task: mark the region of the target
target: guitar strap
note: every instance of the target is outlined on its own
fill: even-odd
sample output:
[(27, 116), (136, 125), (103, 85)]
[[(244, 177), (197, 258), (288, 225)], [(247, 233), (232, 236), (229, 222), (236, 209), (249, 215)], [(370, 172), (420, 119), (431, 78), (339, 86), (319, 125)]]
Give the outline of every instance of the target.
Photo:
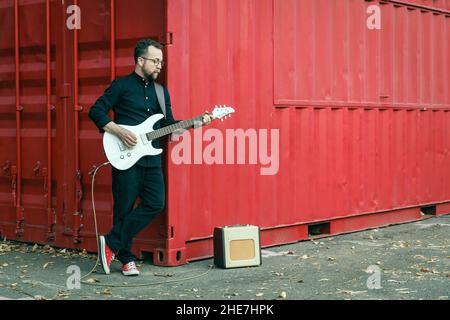
[(153, 82), (154, 84), (157, 97), (159, 103), (163, 114), (166, 119), (166, 111), (165, 98), (163, 86), (155, 82)]

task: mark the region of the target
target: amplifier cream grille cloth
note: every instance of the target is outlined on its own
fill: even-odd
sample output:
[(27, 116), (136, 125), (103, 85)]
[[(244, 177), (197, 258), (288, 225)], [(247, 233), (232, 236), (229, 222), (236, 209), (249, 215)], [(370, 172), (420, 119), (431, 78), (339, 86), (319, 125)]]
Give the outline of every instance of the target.
[(218, 227), (214, 229), (214, 264), (222, 268), (231, 268), (253, 266), (257, 266), (261, 264), (260, 235), (260, 230), (258, 226), (244, 225)]

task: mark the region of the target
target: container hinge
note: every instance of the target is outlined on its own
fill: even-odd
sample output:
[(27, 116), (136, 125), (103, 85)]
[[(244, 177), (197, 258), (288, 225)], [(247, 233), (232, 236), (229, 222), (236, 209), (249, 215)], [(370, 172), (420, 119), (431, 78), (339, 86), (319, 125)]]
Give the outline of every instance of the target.
[(158, 40), (161, 44), (166, 45), (172, 45), (173, 43), (173, 33), (171, 32), (167, 32), (164, 34), (160, 35)]
[(41, 162), (39, 161), (37, 161), (33, 170), (34, 173), (36, 177), (42, 177), (44, 181), (43, 182), (44, 198), (46, 198), (48, 197), (48, 193), (47, 182), (48, 184), (47, 168), (45, 167), (41, 167)]
[(174, 227), (171, 225), (161, 225), (160, 228), (160, 232), (159, 232), (161, 236), (168, 239), (172, 239), (174, 236)]

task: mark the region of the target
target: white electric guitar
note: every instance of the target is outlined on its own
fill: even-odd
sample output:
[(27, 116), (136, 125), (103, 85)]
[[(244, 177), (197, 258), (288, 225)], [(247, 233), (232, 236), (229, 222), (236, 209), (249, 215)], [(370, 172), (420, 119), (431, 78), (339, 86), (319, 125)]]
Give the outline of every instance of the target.
[[(181, 121), (177, 123), (157, 130), (153, 130), (154, 124), (165, 116), (162, 114), (154, 114), (141, 124), (136, 126), (118, 125), (132, 132), (136, 135), (138, 141), (136, 145), (129, 149), (116, 135), (105, 132), (103, 138), (103, 145), (106, 156), (112, 166), (120, 170), (125, 170), (131, 167), (141, 158), (148, 155), (157, 155), (162, 153), (162, 149), (153, 148), (152, 141), (170, 134), (178, 130), (186, 129), (191, 127), (195, 124), (202, 121), (203, 115), (197, 117), (190, 120)], [(220, 106), (214, 109), (210, 114), (213, 119), (219, 119), (223, 120), (232, 115), (235, 111), (232, 107)]]

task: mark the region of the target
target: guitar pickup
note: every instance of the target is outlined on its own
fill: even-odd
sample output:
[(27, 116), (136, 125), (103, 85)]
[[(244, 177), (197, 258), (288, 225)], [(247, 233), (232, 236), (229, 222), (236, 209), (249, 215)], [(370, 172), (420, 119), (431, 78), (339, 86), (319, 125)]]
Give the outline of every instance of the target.
[(125, 145), (124, 146), (123, 142), (119, 141), (121, 142), (117, 142), (118, 145), (121, 152), (125, 151), (127, 149)]
[(149, 143), (150, 142), (147, 137), (146, 134), (141, 134), (140, 137), (142, 141), (143, 145), (145, 145)]

